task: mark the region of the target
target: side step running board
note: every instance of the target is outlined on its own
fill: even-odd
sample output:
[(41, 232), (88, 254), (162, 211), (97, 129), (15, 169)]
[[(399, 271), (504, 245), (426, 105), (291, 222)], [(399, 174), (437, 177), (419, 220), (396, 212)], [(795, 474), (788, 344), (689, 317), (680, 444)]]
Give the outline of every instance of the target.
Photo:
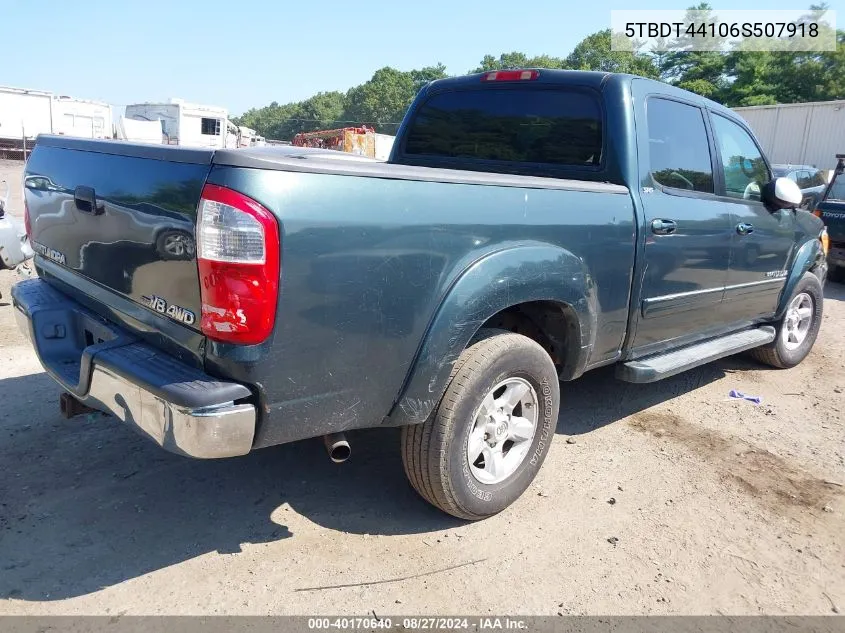
[(647, 383), (657, 381), (724, 357), (772, 342), (776, 337), (775, 329), (769, 325), (728, 335), (667, 353), (627, 362), (617, 366), (616, 377), (624, 381), (635, 383)]

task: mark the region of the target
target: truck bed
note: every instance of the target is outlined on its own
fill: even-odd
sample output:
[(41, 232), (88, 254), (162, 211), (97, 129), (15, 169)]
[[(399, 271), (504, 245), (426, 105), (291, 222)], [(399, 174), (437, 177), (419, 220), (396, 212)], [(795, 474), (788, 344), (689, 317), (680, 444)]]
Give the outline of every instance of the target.
[[(635, 250), (634, 208), (628, 188), (617, 184), (391, 164), (328, 150), (286, 147), (212, 151), (111, 141), (40, 137), (26, 176), (47, 178), (27, 188), (34, 241), (40, 244), (39, 271), (49, 282), (136, 337), (217, 378), (246, 385), (256, 394), (258, 418), (255, 440), (256, 447), (379, 423), (391, 411), (446, 294), (469, 270), (484, 277), (483, 261), (498, 262), (497, 253), (520, 254), (506, 276), (486, 282), (516, 301), (523, 288), (547, 287), (552, 298), (567, 284), (588, 284), (595, 305), (578, 304), (577, 309), (597, 314), (593, 341), (587, 342), (595, 360), (616, 356), (625, 336)], [(278, 220), (281, 246), (281, 276), (273, 335), (265, 344), (241, 346), (209, 341), (199, 329), (200, 283), (194, 255), (171, 260), (155, 249), (154, 229), (182, 230), (191, 237), (201, 190), (210, 185), (241, 192), (270, 210)], [(76, 187), (95, 188), (102, 215), (82, 212), (75, 204)], [(158, 297), (197, 316), (191, 323), (156, 311), (148, 298)]]

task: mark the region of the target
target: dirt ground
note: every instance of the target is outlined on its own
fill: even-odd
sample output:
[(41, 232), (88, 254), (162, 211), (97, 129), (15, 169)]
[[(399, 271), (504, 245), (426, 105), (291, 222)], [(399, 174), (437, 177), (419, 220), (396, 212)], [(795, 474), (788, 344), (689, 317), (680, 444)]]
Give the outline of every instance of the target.
[[(823, 328), (813, 353), (800, 367), (785, 371), (766, 369), (743, 358), (730, 358), (650, 386), (616, 382), (612, 369), (599, 370), (564, 386), (558, 435), (537, 481), (513, 507), (487, 521), (471, 524), (448, 518), (419, 499), (404, 478), (395, 430), (351, 434), (353, 457), (345, 464), (333, 465), (318, 440), (266, 449), (241, 458), (219, 461), (195, 461), (167, 454), (106, 416), (93, 415), (66, 421), (59, 416), (58, 391), (14, 325), (8, 290), (17, 277), (3, 270), (0, 279), (0, 614), (496, 614), (828, 614), (845, 609), (845, 286), (827, 284)], [(731, 388), (763, 397), (762, 405), (728, 398)], [(5, 163), (0, 170), (19, 189), (19, 165)]]

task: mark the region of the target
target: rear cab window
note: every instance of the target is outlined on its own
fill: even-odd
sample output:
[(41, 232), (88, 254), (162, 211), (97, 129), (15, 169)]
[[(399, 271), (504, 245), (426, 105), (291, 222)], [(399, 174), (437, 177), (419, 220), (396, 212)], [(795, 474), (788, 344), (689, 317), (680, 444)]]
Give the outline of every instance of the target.
[(495, 88), (456, 90), (434, 94), (418, 108), (408, 131), (403, 153), (409, 157), (441, 159), (445, 164), (459, 162), (468, 168), (475, 163), (481, 171), (495, 165), (495, 171), (525, 173), (524, 167), (530, 165), (598, 169), (603, 163), (604, 132), (602, 110), (598, 94), (588, 90), (566, 87), (536, 89), (503, 87)]

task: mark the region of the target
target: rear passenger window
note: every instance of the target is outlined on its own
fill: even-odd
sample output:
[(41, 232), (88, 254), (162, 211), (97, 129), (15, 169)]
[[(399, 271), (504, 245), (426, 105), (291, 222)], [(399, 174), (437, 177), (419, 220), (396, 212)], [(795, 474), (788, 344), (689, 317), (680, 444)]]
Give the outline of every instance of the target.
[(561, 89), (486, 88), (482, 89), (446, 92), (433, 95), (417, 111), (410, 127), (404, 152), (409, 155), (453, 158), (474, 160), (599, 167), (602, 156), (602, 115), (597, 97), (585, 91)]
[(649, 163), (651, 175), (655, 182), (663, 186), (678, 189), (710, 193), (714, 193), (714, 183), (709, 145), (702, 112), (699, 108), (670, 100), (653, 98), (646, 103), (649, 141)]

